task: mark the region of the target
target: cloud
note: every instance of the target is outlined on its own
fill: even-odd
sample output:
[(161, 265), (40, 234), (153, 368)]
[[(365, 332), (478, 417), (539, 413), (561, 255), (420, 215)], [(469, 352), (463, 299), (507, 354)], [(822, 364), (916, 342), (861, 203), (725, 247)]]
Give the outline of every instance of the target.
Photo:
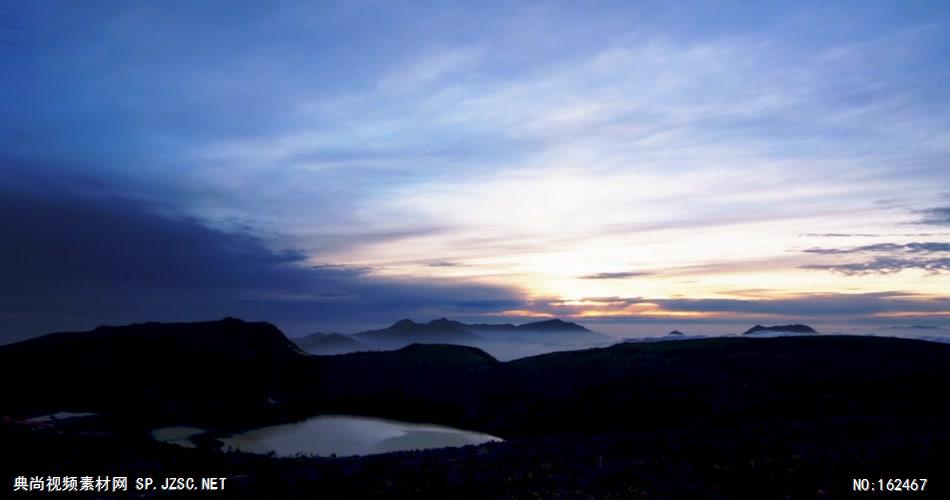
[(652, 273), (646, 272), (605, 272), (603, 273), (599, 273), (581, 276), (577, 279), (605, 280), (622, 279), (652, 275)]
[(756, 300), (708, 299), (674, 299), (659, 302), (665, 307), (671, 310), (694, 310), (804, 317), (815, 316), (841, 316), (845, 315), (864, 316), (888, 313), (926, 313), (950, 311), (950, 298), (942, 297), (921, 297), (899, 292), (850, 294), (830, 293), (804, 294), (788, 298)]
[(863, 262), (836, 264), (812, 264), (800, 266), (804, 269), (819, 270), (825, 270), (847, 275), (892, 274), (907, 270), (921, 270), (930, 273), (937, 273), (950, 272), (950, 257), (938, 258), (920, 258), (916, 259), (881, 257), (877, 257)]
[[(909, 106), (902, 107), (901, 124), (875, 118), (902, 104), (905, 94), (881, 92), (880, 86), (900, 87), (893, 70), (907, 54), (885, 56), (873, 74), (863, 60), (871, 49), (858, 45), (840, 53), (833, 64), (813, 59), (813, 54), (751, 36), (682, 39), (648, 33), (605, 38), (604, 43), (563, 52), (556, 57), (529, 57), (519, 66), (506, 66), (511, 49), (490, 40), (415, 48), (393, 65), (375, 68), (376, 85), (356, 87), (347, 94), (276, 92), (272, 97), (278, 127), (252, 136), (224, 135), (183, 150), (196, 154), (186, 163), (203, 165), (198, 180), (219, 186), (227, 192), (218, 202), (239, 213), (263, 208), (276, 213), (277, 199), (343, 224), (358, 223), (367, 228), (407, 225), (411, 221), (477, 231), (505, 225), (507, 238), (551, 220), (550, 212), (569, 223), (565, 230), (607, 233), (636, 213), (640, 222), (666, 225), (685, 216), (721, 220), (724, 214), (753, 214), (762, 219), (813, 215), (829, 205), (859, 203), (861, 194), (881, 189), (880, 180), (891, 180), (887, 169), (865, 169), (847, 152), (873, 145), (906, 143), (937, 132)], [(292, 211), (273, 216), (286, 232), (303, 232), (305, 223)], [(557, 183), (559, 173), (572, 169), (578, 189), (569, 192)], [(345, 210), (321, 210), (316, 200), (338, 197)], [(921, 39), (901, 36), (897, 43), (914, 47)], [(796, 153), (801, 147), (824, 158), (820, 161)], [(458, 247), (452, 239), (456, 233), (443, 235), (446, 247)], [(289, 102), (307, 112), (283, 113)], [(266, 180), (268, 190), (251, 189)]]
[(519, 294), (513, 289), (448, 280), (416, 280), (378, 277), (368, 268), (328, 264), (312, 265), (305, 254), (295, 250), (275, 249), (251, 233), (213, 229), (198, 219), (164, 215), (148, 203), (119, 197), (90, 197), (59, 191), (55, 194), (6, 190), (0, 193), (0, 225), (5, 243), (0, 248), (0, 342), (60, 329), (88, 328), (103, 323), (121, 323), (133, 321), (205, 319), (231, 315), (268, 320), (301, 332), (353, 322), (384, 323), (405, 316), (499, 311), (520, 306)]
[[(385, 317), (423, 308), (491, 311), (506, 307), (523, 309), (516, 287), (534, 296), (573, 297), (631, 293), (617, 270), (646, 268), (657, 275), (637, 280), (638, 292), (658, 297), (705, 296), (710, 287), (800, 290), (935, 289), (933, 276), (873, 276), (865, 280), (801, 271), (802, 264), (845, 274), (885, 274), (896, 268), (942, 269), (941, 254), (911, 247), (790, 252), (802, 230), (839, 237), (834, 244), (860, 245), (843, 237), (935, 239), (939, 236), (897, 236), (909, 213), (931, 224), (947, 225), (945, 204), (948, 96), (935, 77), (950, 69), (943, 48), (949, 31), (935, 28), (932, 17), (893, 7), (858, 12), (848, 8), (822, 9), (823, 20), (857, 28), (831, 36), (816, 23), (788, 21), (809, 11), (777, 5), (735, 10), (697, 6), (677, 12), (642, 6), (514, 8), (405, 5), (298, 7), (235, 7), (223, 23), (217, 9), (81, 3), (55, 8), (34, 1), (23, 9), (30, 22), (13, 36), (25, 49), (5, 53), (16, 77), (0, 81), (13, 97), (1, 113), (16, 131), (0, 137), (0, 181), (21, 182), (6, 156), (36, 159), (28, 168), (64, 185), (84, 176), (110, 182), (84, 188), (96, 201), (71, 197), (5, 209), (27, 213), (7, 254), (6, 286), (34, 287), (21, 296), (6, 288), (0, 310), (36, 326), (44, 318), (62, 318), (67, 326), (102, 317), (163, 317), (247, 311), (281, 322)], [(502, 285), (491, 287), (448, 280), (387, 278), (383, 276), (470, 277)], [(657, 302), (627, 304), (641, 312), (676, 306)], [(75, 228), (55, 223), (81, 217)]]
[(927, 209), (920, 211), (922, 218), (917, 221), (918, 224), (939, 225), (943, 225), (950, 226), (950, 206), (943, 206), (941, 207), (936, 207)]
[(411, 91), (420, 91), (429, 85), (452, 75), (472, 71), (479, 65), (484, 56), (484, 50), (476, 47), (463, 47), (465, 48), (443, 49), (427, 55), (385, 76), (378, 84), (379, 89), (386, 92)]
[(529, 310), (555, 315), (596, 318), (601, 316), (617, 318), (665, 317), (670, 318), (694, 316), (700, 318), (727, 319), (739, 317), (762, 318), (861, 318), (874, 316), (950, 314), (950, 298), (944, 297), (922, 296), (902, 292), (850, 293), (811, 293), (779, 298), (764, 299), (670, 298), (664, 299), (641, 297), (592, 297), (571, 301), (557, 299), (537, 300), (529, 304)]
[(850, 254), (859, 253), (902, 252), (917, 253), (935, 253), (950, 252), (950, 243), (938, 242), (913, 242), (900, 244), (894, 243), (883, 243), (847, 248), (835, 249), (837, 248), (814, 248), (803, 250), (807, 253), (812, 253), (830, 255)]
[(950, 271), (950, 243), (938, 242), (913, 242), (909, 243), (882, 243), (844, 248), (814, 248), (803, 250), (807, 253), (823, 255), (866, 255), (865, 260), (856, 262), (817, 264), (807, 264), (799, 267), (805, 269), (830, 271), (846, 275), (891, 274), (907, 270), (920, 270), (930, 273), (940, 273)]
[(445, 268), (458, 267), (462, 267), (466, 265), (455, 262), (447, 261), (436, 261), (432, 262), (426, 263), (427, 266), (432, 267), (441, 267)]
[(885, 234), (879, 233), (802, 233), (798, 235), (801, 237), (835, 238), (864, 238), (887, 237), (927, 237), (950, 236), (950, 233), (942, 232), (928, 232), (924, 233), (889, 233)]
[(839, 238), (864, 237), (874, 237), (879, 235), (867, 233), (803, 233), (798, 236), (807, 237), (816, 237)]

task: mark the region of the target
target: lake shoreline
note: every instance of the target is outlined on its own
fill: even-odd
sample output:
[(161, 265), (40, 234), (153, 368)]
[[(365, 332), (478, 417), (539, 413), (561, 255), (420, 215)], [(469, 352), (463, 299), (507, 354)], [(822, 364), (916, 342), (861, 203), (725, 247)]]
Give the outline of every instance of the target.
[[(375, 417), (364, 417), (348, 415), (316, 415), (300, 421), (264, 426), (233, 433), (224, 433), (196, 427), (178, 426), (164, 427), (152, 430), (151, 435), (156, 441), (191, 448), (201, 445), (229, 451), (233, 450), (284, 457), (300, 455), (313, 456), (363, 456), (390, 452), (474, 445), (490, 442), (501, 442), (500, 438), (475, 431), (458, 429), (431, 423), (413, 423)], [(292, 441), (281, 437), (280, 433), (294, 433)], [(302, 436), (298, 429), (310, 427)]]

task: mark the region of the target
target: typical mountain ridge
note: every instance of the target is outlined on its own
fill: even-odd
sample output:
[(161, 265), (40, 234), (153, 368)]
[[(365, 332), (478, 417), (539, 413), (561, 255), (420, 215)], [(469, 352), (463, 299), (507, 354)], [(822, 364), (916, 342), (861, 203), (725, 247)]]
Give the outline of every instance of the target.
[[(314, 356), (303, 353), (273, 325), (228, 319), (214, 322), (165, 324), (149, 323), (53, 335), (0, 347), (0, 379), (11, 381), (0, 404), (0, 414), (21, 417), (65, 411), (105, 413), (165, 425), (207, 425), (230, 428), (319, 414), (356, 414), (444, 424), (488, 432), (504, 437), (580, 432), (606, 432), (652, 428), (673, 423), (748, 422), (774, 415), (826, 418), (900, 413), (950, 416), (950, 405), (931, 396), (950, 389), (945, 367), (950, 365), (950, 346), (917, 340), (877, 337), (808, 335), (776, 338), (734, 337), (647, 343), (623, 343), (608, 347), (556, 352), (501, 363), (482, 350), (469, 346), (415, 344), (391, 351)], [(880, 393), (891, 394), (891, 405), (880, 406)]]
[(743, 333), (743, 335), (750, 335), (766, 333), (783, 333), (806, 334), (817, 334), (818, 332), (809, 326), (802, 324), (790, 324), (786, 325), (780, 325), (770, 326), (756, 325)]
[[(940, 477), (946, 470), (950, 401), (933, 396), (950, 392), (950, 345), (891, 337), (808, 335), (778, 337), (745, 336), (618, 344), (610, 347), (551, 353), (502, 363), (475, 347), (419, 343), (391, 351), (318, 356), (304, 354), (273, 325), (228, 319), (202, 323), (142, 324), (52, 335), (0, 347), (0, 380), (7, 381), (0, 404), (0, 464), (13, 471), (25, 464), (39, 471), (54, 457), (64, 457), (65, 469), (135, 470), (160, 478), (182, 473), (236, 477), (234, 490), (250, 498), (273, 498), (282, 490), (294, 496), (358, 498), (371, 487), (395, 497), (411, 497), (471, 470), (471, 479), (440, 492), (439, 498), (459, 498), (488, 485), (517, 498), (589, 487), (629, 497), (631, 476), (641, 488), (643, 478), (653, 478), (657, 486), (682, 482), (692, 474), (736, 499), (734, 484), (753, 486), (755, 499), (765, 490), (796, 493), (789, 498), (811, 498), (837, 484), (842, 497), (852, 493), (840, 476), (859, 460), (871, 470), (912, 470), (925, 477)], [(218, 452), (206, 441), (195, 451), (151, 441), (150, 431), (165, 426), (196, 426), (222, 435), (322, 414), (350, 414), (453, 426), (502, 436), (504, 443), (356, 458), (275, 458)], [(42, 430), (25, 419), (61, 411), (100, 413), (90, 421)], [(658, 498), (703, 498), (694, 484)], [(807, 482), (819, 472), (823, 480)], [(792, 482), (788, 471), (798, 471)]]
[(350, 335), (316, 333), (294, 341), (303, 349), (314, 354), (336, 354), (372, 350), (389, 350), (401, 348), (414, 343), (429, 344), (451, 344), (478, 347), (501, 359), (510, 359), (559, 350), (606, 346), (613, 342), (610, 337), (590, 330), (578, 324), (557, 319), (532, 322), (519, 325), (509, 324), (468, 324), (443, 317), (426, 323), (405, 319), (398, 321), (386, 328), (361, 332)]

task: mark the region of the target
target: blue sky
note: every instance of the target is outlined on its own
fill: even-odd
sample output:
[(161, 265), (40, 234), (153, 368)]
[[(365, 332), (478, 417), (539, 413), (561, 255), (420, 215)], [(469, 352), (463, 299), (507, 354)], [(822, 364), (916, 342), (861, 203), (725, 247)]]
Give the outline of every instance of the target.
[(950, 311), (950, 167), (950, 11), (944, 2), (569, 3), (281, 2), (24, 2), (5, 5), (0, 42), (5, 102), (0, 152), (3, 220), (19, 229), (1, 258), (0, 317), (13, 337), (101, 323), (157, 319), (194, 319), (229, 314), (273, 321), (289, 331), (351, 330), (408, 317), (510, 318), (556, 315), (603, 324), (614, 333), (693, 321), (710, 328), (752, 321), (810, 319), (843, 329), (869, 324), (946, 324)]

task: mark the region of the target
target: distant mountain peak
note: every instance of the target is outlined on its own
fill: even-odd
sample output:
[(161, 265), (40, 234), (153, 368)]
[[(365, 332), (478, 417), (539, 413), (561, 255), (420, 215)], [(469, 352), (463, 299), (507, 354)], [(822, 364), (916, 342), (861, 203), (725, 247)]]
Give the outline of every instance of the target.
[(479, 337), (465, 328), (463, 324), (442, 318), (426, 323), (418, 323), (409, 319), (400, 320), (388, 328), (357, 333), (353, 335), (357, 340), (381, 347), (403, 346), (414, 342), (456, 344), (477, 341)]
[(354, 337), (337, 333), (322, 333), (318, 332), (307, 336), (293, 340), (300, 348), (307, 352), (314, 354), (341, 354), (351, 352), (370, 350), (368, 346), (360, 342)]
[(399, 329), (417, 326), (420, 323), (417, 323), (412, 320), (407, 318), (408, 319), (403, 319), (396, 322), (388, 328), (390, 329)]
[(417, 322), (407, 318), (396, 322), (384, 330), (399, 331), (444, 330), (464, 330), (467, 325), (459, 322), (450, 320), (444, 317), (438, 319), (427, 322), (429, 323)]
[(447, 319), (446, 317), (441, 317), (441, 318), (431, 321), (428, 324), (432, 326), (458, 327), (465, 327), (466, 325), (460, 322)]
[(563, 321), (563, 320), (555, 318), (555, 319), (546, 320), (523, 324), (517, 327), (520, 329), (531, 330), (582, 331), (591, 331), (586, 328), (576, 323)]
[(819, 333), (809, 326), (802, 324), (789, 324), (787, 325), (780, 325), (770, 326), (756, 325), (742, 334), (745, 335), (750, 335), (758, 333), (771, 332), (786, 332), (808, 334)]
[(684, 335), (683, 332), (682, 332), (678, 330), (674, 330), (670, 332), (669, 331), (668, 335)]
[(248, 322), (236, 318), (228, 317), (221, 320), (171, 323), (155, 322), (136, 323), (125, 325), (102, 325), (90, 331), (53, 333), (6, 346), (14, 350), (46, 349), (53, 346), (64, 354), (76, 349), (91, 351), (107, 348), (110, 356), (119, 353), (136, 358), (143, 352), (158, 356), (155, 352), (173, 352), (177, 350), (218, 358), (241, 359), (247, 361), (254, 358), (285, 358), (303, 354), (275, 325), (265, 322)]
[(486, 352), (478, 348), (470, 346), (432, 343), (413, 343), (394, 351), (399, 355), (409, 355), (416, 358), (427, 358), (440, 363), (455, 364), (459, 361), (469, 363), (493, 365), (498, 363), (498, 360)]
[(605, 345), (611, 341), (610, 337), (590, 330), (580, 325), (557, 319), (553, 319), (517, 325), (510, 324), (468, 324), (443, 317), (425, 322), (417, 322), (405, 318), (386, 328), (355, 333), (351, 336), (371, 349), (397, 349), (414, 343), (431, 344), (446, 344), (476, 346), (488, 350), (491, 354), (510, 358), (529, 354), (574, 348), (580, 346)]

